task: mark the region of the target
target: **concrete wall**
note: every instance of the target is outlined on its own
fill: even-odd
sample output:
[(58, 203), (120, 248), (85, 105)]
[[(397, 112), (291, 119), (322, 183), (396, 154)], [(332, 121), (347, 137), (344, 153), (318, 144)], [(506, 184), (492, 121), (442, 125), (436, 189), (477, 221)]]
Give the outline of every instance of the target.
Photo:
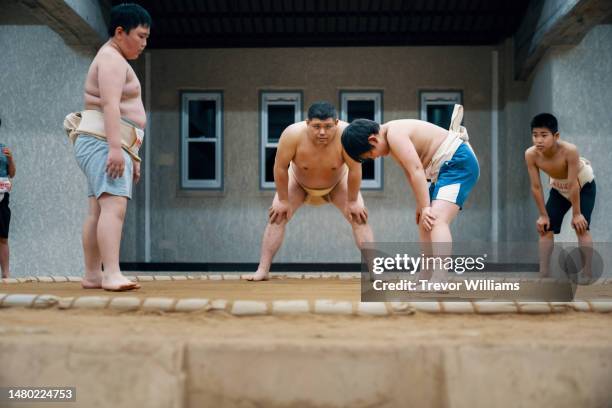
[(92, 55), (78, 52), (67, 47), (59, 36), (48, 27), (41, 25), (7, 25), (11, 22), (4, 19), (0, 29), (0, 115), (2, 122), (0, 129), (0, 140), (13, 149), (17, 170), (11, 200), (12, 217), (10, 238), (12, 275), (82, 274), (82, 254), (80, 238), (81, 223), (86, 211), (86, 185), (73, 157), (71, 147), (62, 128), (63, 117), (70, 111), (82, 109), (82, 86)]
[[(273, 192), (259, 190), (259, 167), (258, 100), (259, 90), (303, 90), (305, 109), (314, 101), (323, 99), (338, 104), (339, 91), (345, 89), (379, 89), (383, 91), (384, 120), (418, 117), (418, 90), (458, 89), (464, 91), (465, 122), (481, 165), (481, 179), (453, 228), (457, 240), (487, 240), (490, 227), (490, 123), (491, 47), (420, 47), (410, 48), (390, 47), (386, 48), (154, 50), (151, 57), (152, 87), (152, 130), (149, 140), (152, 157), (151, 225), (152, 260), (159, 262), (257, 262), (259, 257), (260, 242)], [(224, 94), (224, 192), (186, 191), (180, 189), (179, 156), (179, 94), (180, 90), (222, 90)], [(275, 260), (283, 262), (357, 262), (360, 254), (354, 246), (350, 227), (334, 206), (320, 208), (302, 207), (289, 225), (284, 245)], [(384, 169), (384, 191), (364, 192), (376, 241), (413, 241), (419, 238), (414, 223), (414, 200), (402, 171), (391, 159), (386, 159)], [(142, 260), (137, 252), (129, 250), (127, 241), (122, 256), (123, 261)], [(135, 198), (141, 208), (143, 195)]]
[(531, 233), (533, 215), (528, 212), (535, 209), (530, 206), (530, 196), (527, 171), (523, 160), (524, 150), (532, 144), (528, 127), (525, 123), (526, 112), (525, 100), (527, 93), (527, 84), (522, 81), (514, 81), (513, 65), (513, 45), (511, 41), (507, 41), (500, 49), (499, 58), (500, 78), (499, 147), (499, 207), (500, 241), (516, 241), (535, 240)]
[[(553, 112), (558, 116), (561, 137), (577, 145), (581, 154), (591, 160), (595, 171), (598, 195), (592, 219), (592, 233), (595, 241), (612, 242), (612, 220), (606, 216), (612, 209), (612, 180), (609, 176), (612, 166), (610, 162), (609, 145), (612, 126), (612, 114), (610, 110), (610, 103), (612, 96), (612, 25), (600, 25), (591, 30), (577, 47), (555, 49), (551, 54), (553, 96), (552, 100)], [(560, 239), (567, 240), (576, 236), (569, 227), (570, 215), (569, 213)]]

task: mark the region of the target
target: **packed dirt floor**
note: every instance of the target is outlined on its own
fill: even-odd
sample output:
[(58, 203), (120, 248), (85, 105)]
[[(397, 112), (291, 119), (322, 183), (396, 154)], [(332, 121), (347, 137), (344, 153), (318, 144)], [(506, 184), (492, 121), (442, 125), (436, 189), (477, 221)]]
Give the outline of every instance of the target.
[(0, 285), (0, 293), (52, 294), (61, 297), (88, 296), (136, 296), (140, 298), (153, 297), (188, 298), (259, 300), (266, 301), (288, 299), (305, 299), (309, 300), (320, 299), (349, 300), (358, 301), (360, 297), (360, 279), (345, 280), (331, 279), (273, 279), (269, 281), (256, 283), (243, 280), (197, 280), (175, 281), (160, 281), (140, 282), (141, 289), (122, 293), (110, 292), (99, 289), (82, 289), (79, 282), (53, 283), (44, 283), (32, 282), (4, 285)]
[[(164, 408), (229, 407), (233, 408), (346, 407), (497, 407), (502, 408), (551, 406), (563, 408), (609, 406), (612, 396), (609, 386), (612, 376), (612, 313), (565, 312), (541, 314), (435, 314), (421, 313), (375, 317), (369, 316), (305, 314), (237, 317), (223, 310), (182, 313), (109, 310), (7, 307), (0, 310), (0, 385), (72, 385), (77, 391), (77, 403), (13, 403), (6, 407), (137, 407)], [(278, 279), (256, 284), (243, 281), (173, 281), (143, 282), (140, 290), (128, 294), (80, 289), (80, 283), (27, 283), (0, 285), (0, 293), (46, 293), (62, 296), (129, 296), (245, 300), (328, 299), (358, 301), (360, 297), (360, 280)]]
[[(140, 282), (141, 289), (121, 293), (105, 291), (101, 289), (82, 289), (79, 282), (61, 282), (57, 283), (29, 282), (0, 285), (0, 293), (49, 294), (61, 297), (96, 296), (136, 296), (140, 298), (155, 297), (180, 298), (204, 298), (209, 299), (274, 301), (275, 300), (308, 300), (325, 299), (351, 301), (359, 301), (361, 297), (361, 280), (332, 278), (318, 279), (292, 279), (285, 276), (278, 276), (268, 281), (255, 283), (244, 280), (204, 280), (150, 281)], [(574, 292), (577, 299), (612, 299), (612, 284), (602, 284), (580, 286), (548, 282), (543, 283), (535, 282), (520, 282), (520, 292), (510, 294), (497, 291), (440, 291), (433, 294), (436, 300), (486, 299), (534, 301), (571, 301)], [(372, 296), (369, 300), (384, 301), (406, 301), (404, 294), (399, 292), (389, 295), (390, 291), (373, 293), (370, 289)], [(432, 293), (410, 293), (411, 298), (431, 298)]]
[(612, 342), (612, 314), (568, 312), (559, 314), (529, 315), (504, 314), (496, 315), (437, 315), (418, 313), (414, 315), (383, 317), (302, 315), (296, 316), (273, 316), (235, 317), (223, 312), (168, 313), (99, 311), (95, 310), (35, 310), (19, 308), (0, 309), (0, 336), (25, 335), (55, 339), (94, 336), (108, 339), (129, 337), (178, 339), (185, 338), (271, 340), (284, 340), (297, 343), (309, 343), (324, 339), (357, 343), (370, 342), (378, 344), (385, 343), (462, 343), (550, 345), (556, 344), (571, 345), (609, 346)]
[[(537, 315), (513, 314), (485, 315), (438, 315), (419, 313), (413, 315), (380, 317), (301, 315), (235, 317), (224, 311), (180, 313), (146, 312), (124, 312), (108, 310), (76, 310), (5, 308), (0, 310), (0, 334), (22, 333), (32, 330), (36, 334), (57, 336), (92, 335), (117, 336), (143, 335), (148, 336), (225, 338), (282, 339), (305, 342), (323, 338), (357, 341), (375, 338), (379, 341), (407, 342), (414, 341), (455, 341), (553, 343), (599, 343), (607, 345), (612, 344), (612, 314), (569, 312)], [(96, 295), (101, 296), (122, 296), (223, 299), (230, 300), (261, 300), (265, 301), (297, 299), (324, 299), (360, 301), (360, 281), (356, 279), (347, 280), (329, 279), (275, 279), (262, 283), (252, 283), (244, 281), (166, 281), (142, 282), (140, 290), (116, 293), (95, 289), (83, 290), (78, 283), (25, 283), (4, 285), (0, 287), (2, 293), (45, 293), (63, 297)]]

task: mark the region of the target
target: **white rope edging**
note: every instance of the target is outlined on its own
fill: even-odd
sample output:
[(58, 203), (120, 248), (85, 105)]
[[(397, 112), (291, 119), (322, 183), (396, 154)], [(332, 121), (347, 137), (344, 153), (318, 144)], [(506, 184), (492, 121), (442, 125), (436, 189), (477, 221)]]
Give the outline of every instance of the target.
[(303, 314), (374, 316), (407, 315), (417, 312), (436, 314), (538, 314), (561, 313), (569, 311), (605, 313), (612, 313), (612, 301), (606, 300), (566, 302), (488, 302), (484, 301), (470, 302), (435, 301), (425, 302), (364, 302), (336, 301), (328, 299), (309, 300), (287, 300), (267, 301), (241, 300), (229, 301), (222, 299), (189, 298), (183, 299), (153, 297), (149, 298), (139, 298), (135, 296), (99, 296), (61, 297), (45, 294), (8, 294), (0, 293), (0, 307), (52, 308), (65, 309), (106, 309), (122, 311), (147, 311), (166, 312), (223, 311), (236, 316)]
[[(472, 301), (458, 302), (446, 301), (412, 302), (357, 302), (320, 299), (312, 301), (302, 300), (280, 300), (269, 302), (246, 300), (236, 300), (232, 302), (222, 299), (211, 300), (200, 298), (180, 299), (153, 297), (144, 299), (133, 296), (83, 296), (62, 298), (53, 295), (15, 294), (0, 294), (0, 307), (50, 308), (56, 306), (60, 309), (109, 309), (121, 311), (190, 312), (199, 311), (223, 311), (236, 316), (301, 314), (355, 315), (364, 316), (410, 315), (416, 312), (440, 314), (499, 314), (506, 313), (529, 314), (561, 313), (568, 311), (607, 313), (612, 312), (612, 301), (606, 299), (587, 301), (561, 302), (506, 302)], [(244, 280), (246, 275), (234, 274), (197, 274), (193, 275), (144, 275), (128, 276), (133, 281), (141, 282), (162, 281), (212, 280)], [(331, 279), (338, 280), (361, 279), (361, 273), (304, 273), (290, 274), (272, 273), (271, 276), (289, 279)], [(79, 282), (83, 279), (77, 276), (41, 276), (37, 277), (13, 278), (2, 279), (2, 284), (12, 284), (32, 282), (46, 283)], [(612, 284), (612, 279), (606, 279), (604, 284)]]

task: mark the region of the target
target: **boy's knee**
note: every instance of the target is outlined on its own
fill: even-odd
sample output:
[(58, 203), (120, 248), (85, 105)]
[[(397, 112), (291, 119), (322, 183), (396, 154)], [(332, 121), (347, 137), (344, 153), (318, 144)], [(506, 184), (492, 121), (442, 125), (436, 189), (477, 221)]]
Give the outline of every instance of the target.
[(100, 212), (89, 212), (87, 215), (87, 219), (90, 221), (97, 222), (100, 216)]
[(590, 233), (590, 231), (588, 230), (584, 230), (586, 231), (580, 232), (576, 231), (576, 234), (579, 239), (584, 239), (589, 237)]
[(344, 214), (344, 217), (349, 223), (353, 229), (358, 229), (369, 228), (368, 220), (364, 221), (366, 222), (358, 221), (355, 216), (351, 217), (347, 216), (349, 215)]
[(367, 241), (363, 239), (356, 238), (355, 242), (358, 249), (361, 250), (366, 250), (371, 248), (371, 246), (367, 246), (368, 241)]
[(372, 231), (368, 223), (363, 224), (358, 224), (358, 227), (356, 227), (354, 235), (356, 246), (361, 250), (367, 249), (371, 249), (371, 245), (370, 245), (373, 241), (373, 236)]
[(433, 223), (433, 227), (445, 227), (450, 228), (450, 224), (447, 219), (438, 215), (434, 214), (436, 217), (436, 218)]
[(540, 235), (540, 242), (546, 242), (553, 241), (554, 239), (554, 232), (552, 231), (548, 231), (545, 233)]
[(121, 220), (122, 222), (125, 218), (126, 212), (126, 208), (114, 207), (110, 207), (108, 208), (102, 208), (102, 210), (99, 216), (94, 218), (97, 220), (103, 215), (107, 217), (113, 217)]
[(288, 221), (286, 217), (283, 217), (280, 221), (276, 220), (273, 222), (270, 218), (268, 221), (268, 225), (273, 226), (284, 227), (288, 222)]

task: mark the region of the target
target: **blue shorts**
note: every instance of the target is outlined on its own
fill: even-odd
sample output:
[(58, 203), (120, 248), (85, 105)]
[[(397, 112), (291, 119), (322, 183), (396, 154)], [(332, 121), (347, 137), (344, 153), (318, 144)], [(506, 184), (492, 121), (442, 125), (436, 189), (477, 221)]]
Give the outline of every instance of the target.
[(440, 169), (436, 183), (431, 183), (429, 191), (431, 200), (442, 200), (457, 204), (461, 208), (478, 179), (480, 173), (478, 161), (471, 148), (464, 142), (456, 151), (452, 158), (444, 163)]
[(121, 177), (114, 179), (109, 176), (106, 171), (106, 167), (108, 154), (108, 144), (104, 141), (98, 139), (92, 136), (84, 135), (80, 135), (76, 140), (74, 144), (74, 150), (77, 163), (87, 178), (88, 188), (88, 197), (94, 196), (97, 200), (104, 193), (116, 196), (124, 196), (130, 199), (132, 194), (133, 168), (132, 158), (122, 149), (125, 165), (124, 173)]

